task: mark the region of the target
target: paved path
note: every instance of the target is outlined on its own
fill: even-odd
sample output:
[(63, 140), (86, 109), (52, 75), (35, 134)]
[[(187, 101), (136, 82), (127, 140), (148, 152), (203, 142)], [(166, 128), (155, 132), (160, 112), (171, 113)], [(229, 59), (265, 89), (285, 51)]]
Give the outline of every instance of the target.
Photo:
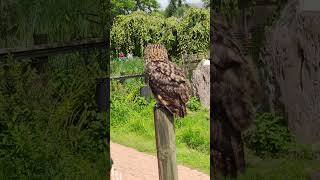
[[(145, 154), (134, 149), (130, 148), (117, 144), (111, 142), (111, 156), (114, 163), (114, 167), (116, 171), (122, 173), (122, 180), (159, 180), (158, 174), (157, 159), (156, 157), (151, 155)], [(187, 167), (179, 165), (178, 168), (178, 174), (179, 180), (209, 180), (210, 178), (208, 175), (203, 173), (196, 170), (193, 170)]]

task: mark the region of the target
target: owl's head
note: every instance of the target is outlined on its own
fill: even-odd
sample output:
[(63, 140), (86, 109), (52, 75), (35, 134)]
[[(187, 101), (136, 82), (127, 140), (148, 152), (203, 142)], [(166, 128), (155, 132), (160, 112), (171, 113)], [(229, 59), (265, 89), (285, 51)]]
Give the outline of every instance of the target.
[(147, 63), (153, 61), (168, 61), (168, 54), (166, 49), (164, 45), (160, 44), (148, 44), (144, 50), (144, 58), (146, 62)]

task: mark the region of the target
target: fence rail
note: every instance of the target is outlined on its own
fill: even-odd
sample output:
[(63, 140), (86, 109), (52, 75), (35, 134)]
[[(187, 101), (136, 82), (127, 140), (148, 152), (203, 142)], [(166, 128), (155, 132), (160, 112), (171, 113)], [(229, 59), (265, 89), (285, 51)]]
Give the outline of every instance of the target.
[[(140, 77), (144, 78), (145, 76), (145, 74), (143, 73), (139, 74), (133, 74), (129, 75), (119, 76), (110, 77), (110, 80), (118, 80), (123, 81), (127, 79), (136, 78), (142, 78)], [(201, 59), (196, 59), (194, 60), (186, 61), (188, 65), (189, 64), (197, 63), (201, 62)]]
[(11, 56), (18, 59), (29, 58), (48, 56), (52, 55), (69, 53), (71, 52), (85, 50), (99, 48), (99, 49), (103, 48), (107, 48), (107, 43), (104, 39), (100, 38), (93, 38), (95, 39), (90, 39), (75, 41), (64, 43), (56, 43), (37, 45), (34, 46), (29, 48), (10, 48), (0, 49), (0, 60), (6, 59), (9, 56)]
[(111, 80), (123, 80), (132, 78), (145, 77), (145, 74), (134, 74), (132, 75), (118, 76), (114, 77), (110, 77)]

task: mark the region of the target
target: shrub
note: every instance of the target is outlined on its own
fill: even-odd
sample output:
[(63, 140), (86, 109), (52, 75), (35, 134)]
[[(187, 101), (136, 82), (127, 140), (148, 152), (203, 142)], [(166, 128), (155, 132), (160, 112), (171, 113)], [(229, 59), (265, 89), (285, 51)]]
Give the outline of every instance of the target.
[(190, 148), (204, 153), (208, 153), (210, 149), (209, 144), (209, 137), (206, 136), (206, 133), (203, 133), (204, 130), (203, 129), (187, 128), (181, 133), (181, 137), (179, 137), (180, 141), (180, 142), (184, 143)]
[(177, 34), (178, 42), (178, 48), (180, 53), (193, 53), (193, 54), (206, 52), (209, 48), (210, 26), (210, 15), (208, 9), (190, 8), (185, 14), (182, 19), (178, 26), (178, 36)]
[(255, 128), (248, 130), (245, 135), (245, 141), (247, 146), (252, 150), (259, 156), (264, 156), (269, 155), (274, 156), (281, 155), (288, 152), (290, 144), (293, 144), (293, 139), (284, 121), (281, 117), (271, 113), (263, 113), (256, 116), (255, 122)]
[(198, 98), (193, 96), (192, 96), (187, 104), (187, 107), (192, 111), (196, 111), (200, 109), (201, 108), (201, 104)]

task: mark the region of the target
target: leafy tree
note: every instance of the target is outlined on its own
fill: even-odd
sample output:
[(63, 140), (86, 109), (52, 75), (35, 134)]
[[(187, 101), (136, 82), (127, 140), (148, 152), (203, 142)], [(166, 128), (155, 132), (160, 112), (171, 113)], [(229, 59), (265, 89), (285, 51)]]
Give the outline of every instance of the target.
[(166, 9), (166, 13), (167, 17), (169, 17), (173, 16), (178, 9), (178, 8), (183, 6), (183, 4), (184, 0), (171, 0), (167, 8)]
[(178, 39), (179, 45), (178, 50), (179, 48), (180, 53), (196, 53), (203, 52), (207, 51), (209, 47), (210, 27), (210, 15), (208, 10), (206, 9), (194, 8), (190, 8), (185, 14), (182, 19), (178, 27)]
[(135, 9), (135, 1), (133, 0), (111, 0), (112, 7), (112, 11), (111, 9), (113, 16), (115, 16), (121, 14), (128, 14)]
[(210, 7), (210, 0), (202, 0), (202, 2), (203, 2), (205, 7)]
[(150, 12), (154, 11), (159, 9), (160, 5), (159, 4), (156, 0), (135, 0), (136, 2), (136, 10), (140, 10)]
[[(238, 5), (239, 1), (244, 2), (241, 0), (216, 0), (211, 2), (211, 8), (215, 11), (224, 16), (229, 20), (238, 15), (239, 11), (239, 9)], [(205, 2), (205, 4), (208, 4), (208, 2)]]
[(182, 6), (178, 7), (174, 13), (173, 12), (172, 16), (179, 17), (183, 17), (183, 16), (185, 13), (186, 12), (190, 9), (190, 6), (187, 4), (182, 4)]
[(128, 14), (134, 11), (139, 10), (148, 12), (152, 12), (158, 10), (160, 6), (158, 2), (155, 0), (111, 0), (112, 8), (112, 13), (113, 17), (117, 17), (115, 16), (123, 14)]
[(89, 37), (97, 37), (101, 36), (101, 29), (99, 15), (96, 10), (100, 9), (100, 2), (88, 0), (54, 0), (50, 1), (40, 0), (31, 0), (27, 1), (21, 0), (5, 0), (0, 3), (1, 8), (0, 11), (0, 28), (4, 33), (5, 38), (0, 38), (1, 47), (4, 47), (6, 43), (1, 40), (7, 39), (7, 47), (28, 46), (33, 45), (33, 33), (43, 33), (48, 34), (49, 42), (64, 41)]
[[(210, 0), (202, 0), (207, 7), (209, 6), (215, 11), (224, 16), (229, 20), (239, 15), (240, 11), (239, 10), (243, 7), (245, 7), (250, 10), (253, 15), (254, 11), (254, 8), (253, 8), (256, 3), (257, 0), (213, 0), (210, 4)], [(280, 10), (287, 1), (288, 0), (270, 0), (270, 2), (276, 2), (277, 4), (276, 8), (277, 7), (276, 11), (279, 12)]]

